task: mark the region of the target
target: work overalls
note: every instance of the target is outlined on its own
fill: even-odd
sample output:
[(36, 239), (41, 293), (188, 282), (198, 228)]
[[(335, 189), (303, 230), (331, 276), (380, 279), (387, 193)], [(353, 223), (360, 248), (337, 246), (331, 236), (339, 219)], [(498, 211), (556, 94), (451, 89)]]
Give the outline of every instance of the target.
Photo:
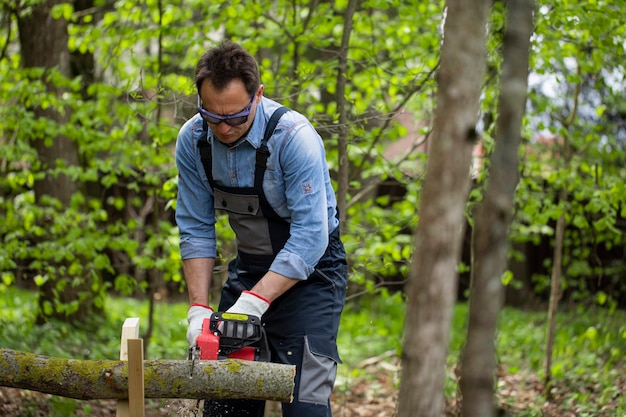
[[(283, 417), (328, 417), (332, 415), (329, 400), (336, 374), (337, 363), (340, 363), (336, 341), (341, 312), (344, 305), (347, 275), (346, 254), (337, 228), (329, 234), (329, 244), (313, 273), (305, 280), (298, 283), (272, 303), (262, 319), (266, 332), (273, 362), (296, 365), (294, 402), (282, 404)], [(277, 122), (287, 108), (281, 106), (272, 116), (266, 128), (263, 140), (257, 150), (254, 187), (228, 187), (217, 185), (212, 176), (212, 155), (209, 140), (200, 140), (199, 145), (203, 164), (214, 194), (215, 209), (227, 211), (230, 224), (236, 235), (238, 255), (228, 266), (228, 279), (222, 290), (218, 311), (225, 311), (235, 303), (243, 290), (250, 290), (266, 273), (276, 255), (284, 246), (290, 235), (290, 225), (273, 210), (266, 198), (262, 185), (268, 155), (267, 142), (271, 137)], [(206, 400), (203, 417), (262, 417), (264, 412), (265, 402), (253, 400)]]

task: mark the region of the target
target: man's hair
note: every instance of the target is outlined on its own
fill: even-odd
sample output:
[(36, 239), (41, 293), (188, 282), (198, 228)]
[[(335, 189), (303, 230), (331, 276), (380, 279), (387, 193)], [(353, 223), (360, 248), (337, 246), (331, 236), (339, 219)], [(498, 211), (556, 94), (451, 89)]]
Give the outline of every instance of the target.
[(202, 83), (205, 79), (209, 79), (215, 89), (221, 90), (227, 87), (232, 81), (237, 79), (241, 80), (250, 96), (251, 96), (257, 91), (260, 84), (260, 78), (258, 66), (254, 57), (238, 44), (229, 41), (225, 41), (204, 53), (199, 60), (196, 68), (195, 79), (196, 86), (199, 94)]

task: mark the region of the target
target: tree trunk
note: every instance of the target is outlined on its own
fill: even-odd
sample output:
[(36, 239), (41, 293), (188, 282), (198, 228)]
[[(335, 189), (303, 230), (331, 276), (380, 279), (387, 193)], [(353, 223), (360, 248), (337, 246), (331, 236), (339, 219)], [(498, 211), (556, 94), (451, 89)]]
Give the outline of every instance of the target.
[(336, 100), (339, 117), (338, 158), (337, 197), (337, 205), (339, 212), (340, 225), (342, 235), (346, 229), (347, 208), (347, 202), (349, 175), (348, 143), (349, 133), (348, 115), (346, 108), (346, 80), (350, 34), (352, 31), (353, 16), (356, 8), (356, 0), (350, 0), (344, 14), (344, 25), (340, 49), (338, 54), (337, 77), (337, 93)]
[[(569, 191), (569, 181), (565, 181), (559, 193), (559, 198), (558, 202), (561, 207), (561, 214), (557, 220), (554, 241), (553, 262), (551, 276), (551, 290), (550, 294), (546, 341), (545, 375), (544, 380), (544, 394), (548, 401), (552, 399), (551, 393), (552, 377), (551, 371), (553, 347), (556, 329), (556, 321), (558, 306), (562, 293), (562, 274), (564, 255), (564, 250), (565, 230), (567, 226), (565, 215), (568, 209)], [(569, 132), (575, 120), (577, 113), (581, 91), (581, 85), (579, 81), (574, 87), (573, 100), (573, 105), (567, 117), (561, 120), (563, 127), (562, 133), (563, 137), (562, 157), (565, 168), (570, 168), (572, 157), (572, 150), (569, 136)], [(579, 65), (578, 70), (578, 75), (580, 75), (581, 70)]]
[[(24, 68), (44, 68), (48, 70), (57, 69), (62, 76), (70, 78), (71, 74), (68, 44), (67, 22), (62, 18), (55, 19), (52, 15), (52, 8), (63, 3), (63, 0), (46, 0), (30, 7), (30, 13), (21, 13), (18, 22), (22, 61)], [(42, 138), (50, 140), (34, 139), (33, 146), (37, 149), (37, 153), (44, 170), (53, 170), (56, 166), (56, 160), (64, 160), (66, 166), (79, 166), (78, 149), (76, 143), (65, 136), (59, 136), (52, 138)], [(47, 171), (45, 177), (35, 182), (35, 194), (39, 200), (44, 194), (58, 199), (65, 205), (69, 205), (72, 194), (78, 190), (77, 184), (69, 177), (63, 174), (56, 176)], [(44, 109), (39, 107), (34, 109), (37, 117), (49, 119), (62, 124), (67, 122), (68, 118), (61, 110), (51, 107)], [(61, 96), (62, 90), (51, 81), (47, 81), (47, 89)], [(39, 102), (33, 99), (35, 105)]]
[(448, 0), (438, 84), (437, 103), (427, 170), (424, 183), (407, 294), (408, 298), (403, 349), (403, 365), (399, 392), (398, 417), (441, 417), (443, 409), (445, 370), (451, 320), (456, 294), (458, 277), (456, 269), (460, 258), (464, 224), (464, 210), (470, 183), (469, 177), (472, 152), (477, 136), (475, 128), (478, 116), (479, 100), (486, 62), (486, 24), (491, 1), (487, 0)]
[[(563, 248), (566, 223), (564, 214), (561, 214), (557, 220), (556, 225), (552, 268), (551, 277), (551, 286), (547, 324), (546, 341), (545, 375), (544, 380), (544, 395), (548, 400), (552, 399), (551, 393), (552, 377), (551, 373), (553, 348), (556, 329), (556, 321), (558, 306), (561, 296), (561, 283), (563, 259)], [(568, 195), (566, 190), (562, 190), (559, 196), (559, 200), (565, 208), (567, 204)]]
[[(55, 84), (54, 77), (48, 77), (52, 71), (57, 71), (64, 78), (71, 78), (70, 54), (68, 44), (67, 22), (62, 18), (53, 18), (52, 13), (53, 7), (62, 4), (63, 0), (45, 0), (29, 6), (29, 13), (19, 13), (18, 24), (22, 63), (24, 68), (42, 68), (46, 70), (43, 77), (47, 90), (61, 98), (63, 94), (63, 88)], [(64, 207), (70, 206), (72, 195), (80, 190), (80, 185), (67, 175), (54, 173), (59, 161), (66, 167), (79, 166), (79, 155), (77, 143), (66, 136), (59, 134), (53, 137), (32, 137), (31, 144), (36, 149), (43, 176), (35, 181), (34, 190), (37, 201), (41, 201), (45, 195), (59, 200)], [(92, 283), (87, 279), (80, 283), (66, 286), (63, 291), (59, 291), (56, 285), (57, 280), (66, 279), (62, 276), (50, 274), (50, 279), (40, 288), (37, 321), (40, 325), (49, 318), (44, 312), (44, 306), (49, 305), (67, 304), (83, 297), (84, 294), (91, 294)], [(50, 315), (69, 322), (76, 320), (80, 321), (99, 309), (95, 306), (92, 297), (81, 301), (79, 308), (70, 315), (52, 308)], [(59, 126), (68, 123), (67, 109), (51, 106), (46, 108), (38, 107), (33, 108), (36, 118), (49, 121)], [(59, 260), (56, 269), (61, 270), (63, 266), (63, 260)], [(34, 99), (32, 104), (38, 106), (38, 100)]]
[(509, 0), (506, 31), (504, 35), (501, 89), (495, 139), (495, 150), (491, 158), (489, 177), (483, 201), (477, 206), (473, 234), (473, 252), (468, 335), (461, 362), (461, 372), (462, 416), (492, 417), (496, 408), (494, 404), (495, 392), (494, 376), (496, 366), (495, 337), (498, 315), (502, 307), (504, 298), (504, 288), (500, 280), (506, 268), (509, 248), (508, 233), (512, 221), (515, 190), (519, 181), (518, 167), (519, 163), (518, 152), (521, 140), (521, 130), (527, 94), (530, 37), (533, 31), (532, 19), (534, 6), (533, 0)]
[[(292, 401), (295, 371), (295, 366), (272, 363), (235, 360), (211, 361), (196, 361), (191, 373), (191, 361), (181, 360), (152, 360), (144, 362), (144, 387), (145, 398), (231, 399), (240, 398), (288, 402)], [(31, 390), (81, 400), (104, 399), (128, 399), (128, 362), (108, 360), (78, 360), (54, 358), (6, 349), (0, 349), (0, 386)]]

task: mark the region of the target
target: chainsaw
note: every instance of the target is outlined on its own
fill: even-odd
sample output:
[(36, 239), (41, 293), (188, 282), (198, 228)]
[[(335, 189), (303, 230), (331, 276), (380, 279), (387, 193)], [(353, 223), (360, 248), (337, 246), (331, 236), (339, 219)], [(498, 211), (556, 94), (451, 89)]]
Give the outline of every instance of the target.
[(203, 319), (202, 332), (196, 339), (196, 346), (191, 348), (189, 357), (198, 358), (202, 360), (240, 359), (252, 361), (261, 361), (270, 362), (270, 353), (265, 330), (259, 317), (236, 313), (216, 312), (209, 318)]
[[(189, 348), (188, 358), (190, 362), (190, 378), (193, 377), (195, 362), (199, 360), (241, 359), (251, 361), (270, 362), (270, 353), (265, 330), (259, 317), (236, 313), (216, 312), (203, 320), (202, 332), (196, 339), (196, 345)], [(192, 415), (197, 416), (200, 409), (200, 398), (198, 400)]]

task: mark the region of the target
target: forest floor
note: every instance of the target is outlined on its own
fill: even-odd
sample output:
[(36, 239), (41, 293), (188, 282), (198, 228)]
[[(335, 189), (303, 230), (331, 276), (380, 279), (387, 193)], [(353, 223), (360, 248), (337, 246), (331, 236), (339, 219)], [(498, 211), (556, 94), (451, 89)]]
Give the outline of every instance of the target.
[[(552, 389), (553, 398), (552, 402), (546, 402), (542, 394), (543, 383), (537, 376), (521, 372), (509, 374), (501, 370), (498, 376), (498, 397), (500, 416), (511, 416), (578, 417), (585, 414), (598, 417), (619, 415), (614, 407), (595, 408), (593, 414), (583, 413), (581, 406), (586, 410), (592, 409), (595, 402), (593, 388), (589, 388), (585, 394), (585, 405), (574, 401), (566, 400), (571, 392), (571, 387), (557, 385)], [(350, 383), (341, 383), (332, 398), (333, 416), (338, 417), (394, 417), (398, 396), (397, 384), (399, 366), (387, 360), (369, 363), (364, 377), (351, 377)], [(112, 417), (116, 415), (116, 401), (110, 400), (76, 401), (75, 409), (66, 414), (62, 412), (69, 407), (57, 397), (36, 392), (0, 387), (0, 417), (45, 417), (67, 415), (73, 415), (79, 417)], [(195, 416), (196, 400), (151, 400), (147, 399), (145, 417), (169, 417), (173, 416), (190, 417)], [(457, 399), (446, 399), (446, 417), (460, 416)], [(626, 392), (626, 374), (616, 381), (616, 392)], [(270, 403), (266, 417), (278, 416), (279, 403)]]

